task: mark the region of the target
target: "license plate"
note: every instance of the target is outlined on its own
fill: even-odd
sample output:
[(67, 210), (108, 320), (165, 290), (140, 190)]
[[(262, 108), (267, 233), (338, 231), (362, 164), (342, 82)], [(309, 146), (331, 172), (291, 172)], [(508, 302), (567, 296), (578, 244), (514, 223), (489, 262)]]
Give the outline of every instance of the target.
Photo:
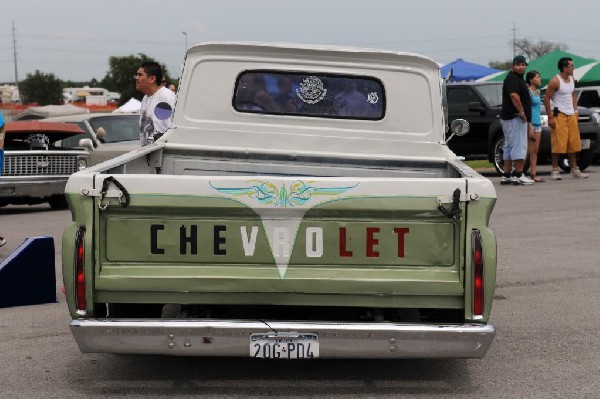
[(251, 334), (250, 339), (250, 357), (272, 359), (311, 359), (319, 357), (319, 347), (318, 336), (315, 334), (274, 333), (272, 334)]
[(591, 140), (589, 139), (581, 139), (581, 148), (582, 150), (589, 149), (591, 144)]

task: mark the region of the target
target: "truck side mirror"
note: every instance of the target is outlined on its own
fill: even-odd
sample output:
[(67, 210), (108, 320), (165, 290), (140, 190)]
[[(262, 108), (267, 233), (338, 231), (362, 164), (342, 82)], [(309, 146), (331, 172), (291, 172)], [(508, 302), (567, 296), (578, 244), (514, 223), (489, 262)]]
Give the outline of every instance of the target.
[(478, 112), (482, 114), (485, 113), (485, 108), (483, 104), (479, 102), (470, 102), (468, 105), (468, 110), (472, 112)]
[(94, 147), (91, 139), (87, 138), (83, 139), (80, 139), (77, 146), (85, 148), (86, 150), (91, 152), (92, 151), (94, 150)]
[(455, 135), (460, 137), (465, 135), (469, 132), (470, 126), (469, 122), (463, 119), (456, 119), (452, 121), (450, 128), (451, 134), (446, 141), (447, 144)]

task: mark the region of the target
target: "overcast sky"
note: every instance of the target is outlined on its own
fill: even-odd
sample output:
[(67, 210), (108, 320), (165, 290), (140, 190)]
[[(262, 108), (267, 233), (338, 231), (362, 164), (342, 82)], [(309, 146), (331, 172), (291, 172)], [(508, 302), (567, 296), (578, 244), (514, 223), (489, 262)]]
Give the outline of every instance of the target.
[(172, 76), (179, 77), (185, 47), (203, 41), (279, 41), (301, 43), (335, 44), (378, 48), (421, 53), (444, 65), (458, 58), (486, 65), (491, 61), (512, 59), (512, 48), (509, 44), (513, 37), (565, 43), (572, 53), (600, 60), (600, 16), (593, 2), (576, 0), (567, 2), (554, 0), (539, 1), (508, 0), (491, 2), (483, 0), (363, 0), (304, 0), (300, 1), (270, 0), (172, 0), (168, 1), (142, 0), (0, 0), (0, 82), (13, 82), (15, 78), (12, 22), (15, 24), (17, 70), (19, 81), (37, 69), (44, 73), (52, 73), (62, 80), (87, 81), (93, 78), (100, 80), (107, 74), (109, 57), (143, 53), (165, 64)]

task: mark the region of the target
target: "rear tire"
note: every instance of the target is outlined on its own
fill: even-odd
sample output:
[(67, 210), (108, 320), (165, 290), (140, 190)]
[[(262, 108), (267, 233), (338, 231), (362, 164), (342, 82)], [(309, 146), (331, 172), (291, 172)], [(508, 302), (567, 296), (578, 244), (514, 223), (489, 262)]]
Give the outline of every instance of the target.
[[(576, 157), (578, 167), (582, 171), (586, 170), (591, 164), (593, 160), (594, 153), (592, 149), (587, 149), (578, 153)], [(563, 154), (559, 158), (559, 166), (565, 173), (569, 173), (571, 169), (570, 163), (567, 155)]]
[[(503, 158), (504, 136), (500, 135), (494, 140), (493, 149), (493, 164), (497, 172), (502, 175), (503, 173)], [(528, 156), (524, 165), (523, 172), (526, 173), (529, 169), (529, 161)], [(514, 162), (512, 168), (514, 171)]]

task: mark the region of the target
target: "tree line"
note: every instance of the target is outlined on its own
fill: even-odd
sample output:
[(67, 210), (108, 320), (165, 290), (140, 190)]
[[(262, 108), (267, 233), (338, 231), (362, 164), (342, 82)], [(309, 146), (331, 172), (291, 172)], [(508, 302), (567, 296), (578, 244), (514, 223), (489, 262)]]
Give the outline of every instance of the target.
[[(539, 40), (537, 43), (527, 38), (523, 38), (508, 42), (514, 48), (515, 54), (520, 54), (525, 56), (527, 60), (532, 60), (555, 50), (567, 51), (569, 48), (565, 43), (556, 43), (543, 40)], [(512, 60), (505, 61), (489, 61), (489, 67), (502, 70), (510, 70), (512, 67)]]
[[(61, 104), (63, 101), (63, 89), (67, 87), (76, 87), (86, 85), (90, 87), (101, 87), (113, 92), (120, 93), (119, 105), (123, 104), (133, 97), (139, 100), (143, 99), (143, 94), (135, 90), (135, 85), (133, 77), (139, 67), (143, 62), (152, 61), (156, 62), (156, 60), (140, 52), (138, 55), (120, 56), (113, 56), (109, 57), (109, 70), (102, 80), (93, 79), (89, 82), (82, 82), (64, 81), (58, 78), (53, 73), (44, 73), (38, 70), (33, 73), (27, 74), (25, 79), (18, 84), (21, 97), (24, 103), (36, 103), (40, 105)], [(164, 76), (167, 82), (178, 84), (171, 77), (165, 65), (161, 63)]]
[[(26, 78), (19, 83), (19, 91), (24, 102), (33, 102), (43, 105), (63, 103), (62, 89), (66, 87), (76, 87), (86, 85), (92, 87), (101, 87), (111, 91), (120, 93), (119, 105), (123, 104), (133, 97), (139, 100), (143, 99), (143, 94), (135, 90), (133, 76), (143, 62), (156, 60), (142, 53), (121, 57), (115, 56), (109, 57), (109, 70), (101, 81), (94, 79), (85, 83), (59, 80), (54, 74), (46, 74), (37, 70), (32, 74), (27, 74)], [(525, 55), (528, 60), (534, 59), (555, 50), (568, 50), (568, 46), (562, 43), (555, 43), (542, 40), (535, 42), (527, 38), (523, 38), (508, 42), (514, 48), (516, 53)], [(489, 67), (505, 70), (511, 69), (512, 60), (505, 61), (489, 61)], [(167, 82), (178, 84), (171, 77), (165, 65), (161, 64)]]

